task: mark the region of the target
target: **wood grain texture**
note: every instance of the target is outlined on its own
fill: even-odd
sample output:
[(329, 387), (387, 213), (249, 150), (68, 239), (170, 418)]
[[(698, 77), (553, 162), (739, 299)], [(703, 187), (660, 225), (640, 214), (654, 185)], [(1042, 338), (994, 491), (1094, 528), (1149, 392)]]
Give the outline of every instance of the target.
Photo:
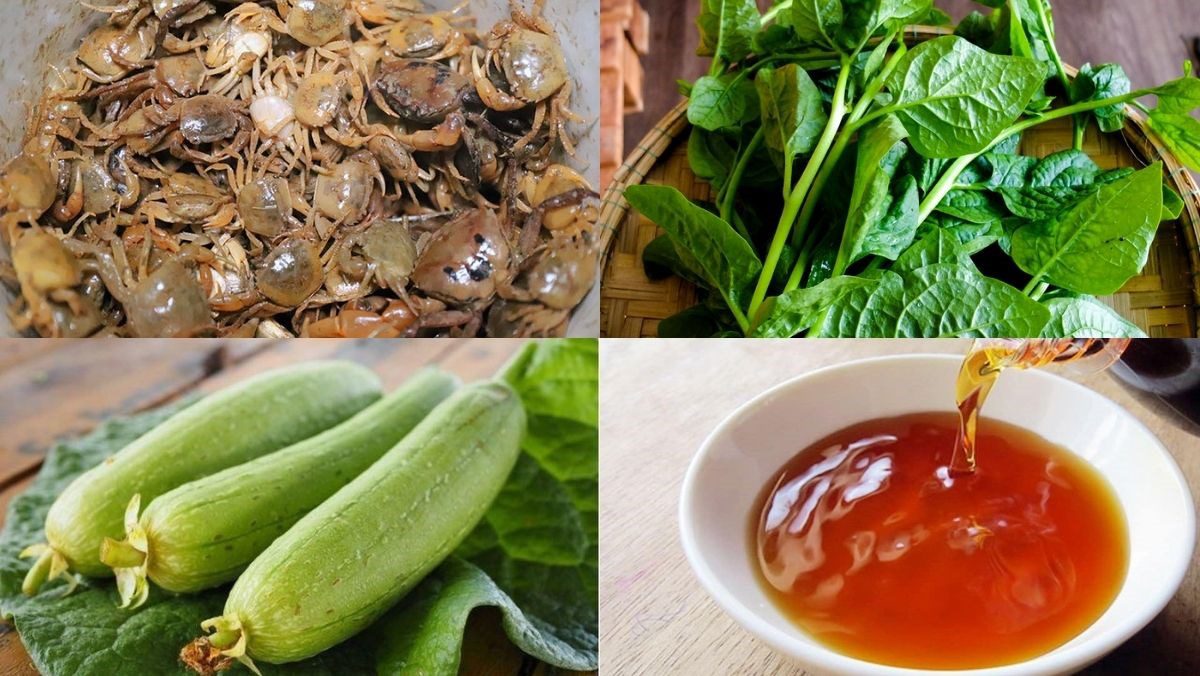
[[(677, 511), (682, 478), (693, 455), (713, 427), (740, 405), (766, 389), (816, 368), (871, 356), (904, 353), (964, 353), (968, 342), (943, 340), (814, 340), (792, 341), (672, 340), (605, 340), (601, 349), (601, 467), (601, 673), (625, 676), (671, 674), (750, 674), (799, 675), (805, 673), (739, 627), (700, 588), (685, 560), (678, 540)], [(1088, 676), (1189, 676), (1200, 672), (1200, 559), (1164, 612), (1121, 648), (1085, 672)], [(1145, 423), (1174, 454), (1194, 493), (1200, 493), (1200, 439), (1170, 422), (1103, 373), (1079, 381), (1120, 404)]]
[[(520, 340), (462, 340), (266, 341), (238, 340), (38, 341), (0, 340), (0, 421), (6, 434), (0, 444), (0, 526), (10, 500), (29, 486), (52, 440), (84, 434), (107, 417), (136, 412), (194, 392), (209, 392), (257, 373), (301, 361), (316, 359), (345, 359), (364, 364), (379, 374), (387, 389), (394, 388), (418, 370), (433, 363), (468, 382), (491, 376), (525, 343)], [(546, 665), (518, 651), (502, 631), (499, 612), (483, 608), (471, 615), (460, 673), (475, 676), (548, 676), (572, 674)], [(0, 623), (0, 676), (31, 676), (37, 674), (15, 631), (6, 623)]]
[[(1195, 58), (1190, 41), (1200, 34), (1200, 5), (1193, 0), (1052, 0), (1061, 55), (1069, 64), (1116, 62), (1124, 66), (1135, 87), (1151, 86), (1179, 76), (1183, 60)], [(694, 56), (698, 40), (695, 23), (700, 0), (643, 0), (642, 4), (650, 16), (651, 51), (643, 60), (645, 71), (643, 112), (625, 117), (625, 152), (633, 149), (659, 119), (681, 99), (675, 83), (677, 79), (694, 80), (708, 71), (708, 59)], [(934, 0), (957, 19), (980, 6), (968, 0)]]

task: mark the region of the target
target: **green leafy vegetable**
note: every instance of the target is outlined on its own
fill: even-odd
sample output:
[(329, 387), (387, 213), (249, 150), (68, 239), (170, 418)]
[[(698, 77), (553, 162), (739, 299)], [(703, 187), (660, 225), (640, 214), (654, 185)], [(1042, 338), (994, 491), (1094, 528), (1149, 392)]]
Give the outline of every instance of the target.
[[(1122, 67), (1116, 64), (1104, 64), (1097, 66), (1084, 63), (1072, 84), (1071, 94), (1072, 100), (1077, 102), (1101, 100), (1128, 94), (1132, 88), (1129, 80)], [(1095, 117), (1101, 130), (1110, 133), (1121, 130), (1125, 122), (1125, 104), (1115, 104), (1094, 110), (1091, 114)]]
[(1042, 67), (1032, 60), (991, 54), (954, 35), (928, 40), (910, 51), (892, 75), (887, 85), (896, 100), (882, 110), (896, 114), (909, 132), (913, 147), (924, 156), (934, 158), (954, 157), (982, 151), (1017, 119), (1043, 81)]
[(683, 247), (695, 259), (695, 269), (702, 272), (709, 286), (724, 297), (731, 310), (739, 312), (748, 300), (754, 284), (762, 266), (751, 246), (720, 218), (693, 204), (673, 187), (638, 185), (626, 189), (625, 196), (631, 205), (669, 233), (678, 247)]
[(837, 46), (836, 37), (845, 19), (842, 0), (792, 0), (792, 10), (790, 18), (790, 25), (798, 37), (803, 41), (833, 48)]
[(915, 179), (905, 176), (893, 190), (892, 185), (908, 151), (905, 129), (894, 116), (886, 116), (863, 131), (859, 142), (856, 177), (835, 274), (867, 255), (878, 255), (892, 260), (912, 243), (916, 232), (919, 201)]
[(1088, 297), (1064, 297), (1047, 300), (1045, 304), (1051, 313), (1051, 319), (1043, 331), (1043, 337), (1051, 338), (1058, 337), (1085, 338), (1127, 337), (1133, 338), (1145, 337), (1144, 333), (1136, 326), (1124, 319), (1108, 306)]
[(828, 121), (819, 90), (806, 71), (795, 64), (789, 64), (777, 70), (766, 68), (759, 71), (755, 81), (762, 112), (762, 121), (767, 146), (784, 154), (790, 163), (797, 156), (810, 152)]
[(1013, 237), (1012, 254), (1014, 261), (1037, 281), (1046, 281), (1077, 293), (1104, 294), (1113, 293), (1143, 268), (1162, 212), (1161, 164), (1154, 164), (1123, 179), (1104, 186), (1057, 217), (1020, 228)]
[(822, 337), (1037, 337), (1049, 319), (1049, 311), (1010, 286), (959, 265), (933, 264), (915, 270), (903, 276), (887, 271), (874, 287), (856, 289), (839, 305), (833, 307), (821, 325), (816, 328), (816, 335)]
[(718, 59), (727, 63), (736, 63), (751, 53), (751, 42), (759, 27), (759, 14), (755, 0), (701, 0), (701, 12), (697, 19), (697, 23), (700, 30), (701, 38), (698, 54), (702, 56), (714, 56)]
[(732, 74), (717, 76), (705, 76), (697, 80), (692, 90), (688, 116), (689, 122), (697, 127), (713, 131), (738, 127), (755, 119), (758, 114), (757, 98), (753, 82)]
[[(1123, 128), (1128, 105), (1146, 110), (1150, 125), (1184, 165), (1200, 172), (1200, 81), (1191, 74), (1154, 88), (1134, 90), (1119, 64), (1085, 65), (1073, 79), (1058, 53), (1050, 0), (978, 0), (991, 11), (968, 15), (949, 35), (912, 44), (906, 29), (917, 22), (949, 22), (930, 0), (776, 0), (760, 18), (745, 2), (703, 0), (702, 42), (715, 57), (709, 74), (686, 89), (693, 128), (688, 150), (694, 173), (712, 185), (717, 216), (664, 189), (631, 189), (631, 204), (670, 231), (670, 241), (655, 240), (645, 251), (646, 267), (700, 280), (703, 304), (660, 322), (660, 335), (1023, 335), (1067, 335), (1099, 326), (1127, 333), (1129, 328), (1081, 293), (1109, 293), (1141, 270), (1157, 223), (1178, 217), (1186, 204), (1157, 175), (1138, 177), (1135, 199), (1107, 199), (1130, 185), (1134, 169), (1103, 170), (1082, 150), (1085, 128), (1094, 123), (1106, 134)], [(1074, 122), (1073, 147), (1038, 158), (1020, 154), (1023, 132), (1060, 118)], [(973, 260), (976, 255), (996, 279), (982, 275)], [(1149, 110), (1140, 99), (1157, 96), (1158, 106)]]

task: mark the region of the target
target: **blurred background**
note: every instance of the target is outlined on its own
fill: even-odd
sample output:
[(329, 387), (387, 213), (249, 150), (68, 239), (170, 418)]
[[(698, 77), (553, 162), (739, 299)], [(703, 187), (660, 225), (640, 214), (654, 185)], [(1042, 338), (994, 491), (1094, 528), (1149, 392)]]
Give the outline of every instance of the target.
[[(698, 38), (695, 22), (701, 0), (602, 0), (604, 103), (612, 109), (604, 115), (603, 144), (604, 183), (619, 164), (620, 157), (632, 150), (658, 120), (681, 99), (676, 83), (678, 79), (694, 80), (708, 71), (708, 58), (695, 56)], [(1061, 55), (1067, 64), (1116, 62), (1123, 65), (1135, 88), (1154, 85), (1178, 76), (1186, 59), (1199, 60), (1197, 40), (1200, 36), (1200, 4), (1195, 0), (1052, 0)], [(970, 0), (934, 0), (957, 21), (974, 10), (991, 11)], [(623, 100), (624, 111), (608, 104)], [(771, 6), (771, 0), (759, 0), (763, 8)]]

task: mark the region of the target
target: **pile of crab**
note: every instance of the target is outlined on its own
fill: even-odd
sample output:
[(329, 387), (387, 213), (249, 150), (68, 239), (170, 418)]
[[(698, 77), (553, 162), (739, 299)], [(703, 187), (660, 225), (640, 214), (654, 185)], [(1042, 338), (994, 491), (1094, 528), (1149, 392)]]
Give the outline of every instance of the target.
[(573, 87), (560, 42), (539, 1), (529, 10), (510, 0), (509, 18), (481, 34), (463, 7), (434, 13), (416, 0), (132, 0), (106, 8), (107, 21), (83, 40), (73, 65), (61, 71), (34, 110), (20, 155), (8, 162), (0, 178), (0, 231), (12, 257), (3, 275), (17, 297), (8, 312), (16, 329), (46, 336), (543, 336), (564, 334), (572, 312), (595, 284), (598, 262), (594, 233), (599, 198), (583, 176), (559, 161), (575, 152), (567, 124), (582, 122), (570, 109)]

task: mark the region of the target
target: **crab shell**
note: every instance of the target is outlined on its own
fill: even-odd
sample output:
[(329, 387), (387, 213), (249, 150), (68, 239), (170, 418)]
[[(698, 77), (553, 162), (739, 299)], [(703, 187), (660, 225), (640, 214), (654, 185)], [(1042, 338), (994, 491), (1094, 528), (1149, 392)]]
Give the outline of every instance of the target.
[(513, 95), (527, 102), (540, 102), (554, 95), (566, 84), (568, 76), (567, 64), (557, 40), (552, 36), (522, 28), (518, 28), (507, 35), (502, 43), (500, 54), (506, 80)]

